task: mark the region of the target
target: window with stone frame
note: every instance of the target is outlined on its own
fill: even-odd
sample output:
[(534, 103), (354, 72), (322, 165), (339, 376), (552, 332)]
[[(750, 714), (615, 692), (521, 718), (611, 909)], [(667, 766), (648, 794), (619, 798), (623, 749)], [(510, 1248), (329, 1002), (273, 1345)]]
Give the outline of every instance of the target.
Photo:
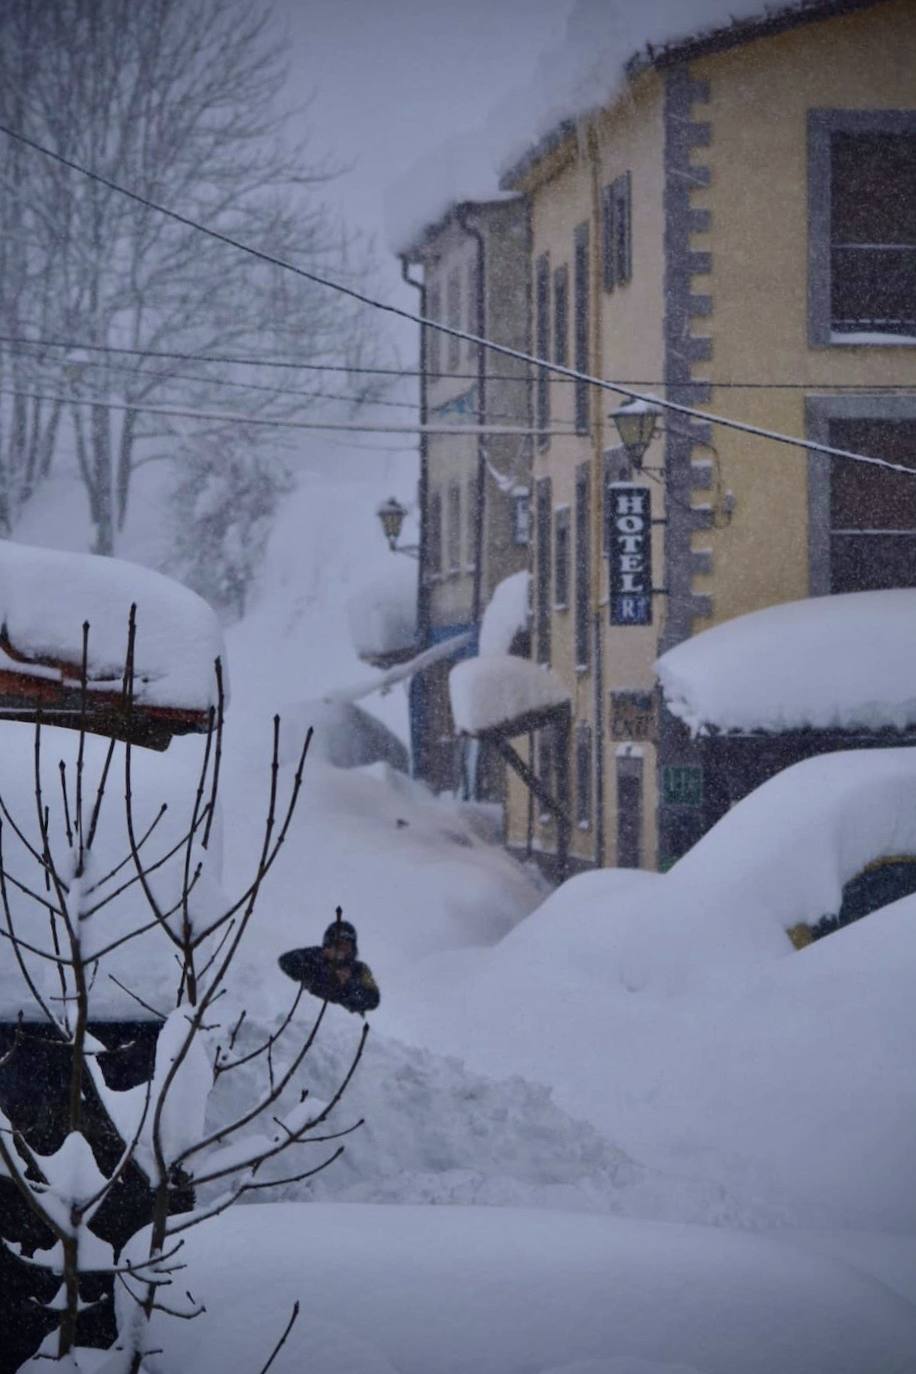
[(574, 649), (575, 665), (578, 670), (583, 671), (588, 668), (591, 659), (590, 590), (591, 566), (590, 552), (591, 544), (591, 513), (589, 463), (583, 463), (576, 468), (575, 505), (575, 551), (574, 558), (575, 580), (575, 606)]
[(916, 335), (916, 111), (816, 110), (809, 112), (809, 324), (812, 343), (890, 341), (895, 337), (911, 341)]
[[(832, 460), (829, 472), (829, 589), (831, 593), (916, 586), (916, 478), (853, 461)], [(916, 416), (906, 421), (881, 418), (834, 419), (829, 422), (829, 445), (875, 457), (916, 470)]]

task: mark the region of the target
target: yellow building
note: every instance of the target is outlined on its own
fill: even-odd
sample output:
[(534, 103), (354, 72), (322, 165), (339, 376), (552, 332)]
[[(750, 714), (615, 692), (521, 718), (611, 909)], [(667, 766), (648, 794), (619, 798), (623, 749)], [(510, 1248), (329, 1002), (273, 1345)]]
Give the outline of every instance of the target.
[[(503, 185), (529, 198), (532, 349), (539, 356), (706, 412), (916, 468), (916, 5), (910, 0), (810, 1), (633, 57), (623, 87), (606, 108), (559, 127), (512, 168)], [(532, 388), (536, 426), (574, 423), (580, 434), (537, 441), (533, 461), (533, 654), (565, 682), (572, 702), (572, 733), (553, 744), (548, 730), (518, 746), (543, 777), (567, 776), (572, 865), (665, 867), (691, 846), (709, 821), (709, 780), (687, 731), (660, 706), (654, 665), (658, 654), (714, 624), (778, 602), (827, 593), (916, 584), (916, 483), (686, 416), (666, 415), (640, 469), (633, 469), (607, 415), (625, 398), (542, 372)], [(507, 840), (514, 849), (539, 853), (549, 868), (558, 829), (519, 781), (508, 796)], [(568, 767), (556, 769), (556, 747), (566, 750)]]

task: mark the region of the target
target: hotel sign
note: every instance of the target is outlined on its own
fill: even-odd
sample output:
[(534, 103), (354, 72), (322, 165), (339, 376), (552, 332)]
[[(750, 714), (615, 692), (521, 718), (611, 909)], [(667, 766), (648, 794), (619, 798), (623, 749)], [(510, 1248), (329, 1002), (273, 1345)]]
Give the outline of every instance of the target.
[(611, 483), (609, 487), (609, 535), (608, 539), (610, 623), (614, 625), (630, 625), (645, 626), (652, 623), (651, 511), (651, 493), (647, 488), (629, 483)]

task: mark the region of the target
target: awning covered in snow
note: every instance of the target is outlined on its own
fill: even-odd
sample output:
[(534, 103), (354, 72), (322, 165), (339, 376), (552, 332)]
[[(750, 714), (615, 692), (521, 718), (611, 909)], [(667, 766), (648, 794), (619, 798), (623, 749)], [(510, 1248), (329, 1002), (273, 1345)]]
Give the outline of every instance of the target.
[[(223, 655), (222, 635), (215, 612), (197, 594), (159, 573), (122, 560), (42, 549), (0, 540), (0, 719), (32, 720), (39, 710), (47, 723), (76, 726), (83, 718), (87, 730), (165, 748), (172, 735), (207, 729), (209, 709), (216, 704), (215, 660)], [(124, 680), (131, 606), (137, 607), (133, 667), (133, 706), (128, 719)], [(81, 683), (85, 626), (86, 669), (85, 700)]]
[(682, 643), (658, 658), (657, 670), (668, 708), (695, 733), (811, 730), (828, 731), (903, 731), (916, 727), (916, 589), (891, 589), (812, 598), (769, 607), (715, 626)]
[(353, 595), (347, 602), (347, 613), (352, 643), (360, 659), (382, 668), (390, 667), (413, 657), (417, 650), (417, 562), (405, 558), (391, 560), (384, 576)]
[(570, 702), (570, 694), (561, 681), (548, 669), (531, 661), (506, 654), (494, 654), (465, 660), (452, 669), (449, 680), (452, 709), (457, 731), (471, 735), (479, 735), (491, 730), (515, 725), (518, 734), (534, 723), (538, 717)]

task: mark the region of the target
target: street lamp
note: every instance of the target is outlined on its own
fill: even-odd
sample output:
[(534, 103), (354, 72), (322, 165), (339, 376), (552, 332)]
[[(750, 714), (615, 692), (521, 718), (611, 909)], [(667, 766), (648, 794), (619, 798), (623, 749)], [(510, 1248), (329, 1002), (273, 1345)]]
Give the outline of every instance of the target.
[(416, 557), (419, 553), (418, 546), (408, 545), (399, 545), (398, 541), (407, 512), (407, 508), (398, 502), (396, 498), (392, 497), (380, 505), (377, 510), (377, 514), (390, 550)]
[(658, 420), (663, 408), (653, 401), (635, 398), (626, 402), (609, 415), (614, 421), (619, 436), (634, 469), (641, 469), (644, 454), (654, 434)]

